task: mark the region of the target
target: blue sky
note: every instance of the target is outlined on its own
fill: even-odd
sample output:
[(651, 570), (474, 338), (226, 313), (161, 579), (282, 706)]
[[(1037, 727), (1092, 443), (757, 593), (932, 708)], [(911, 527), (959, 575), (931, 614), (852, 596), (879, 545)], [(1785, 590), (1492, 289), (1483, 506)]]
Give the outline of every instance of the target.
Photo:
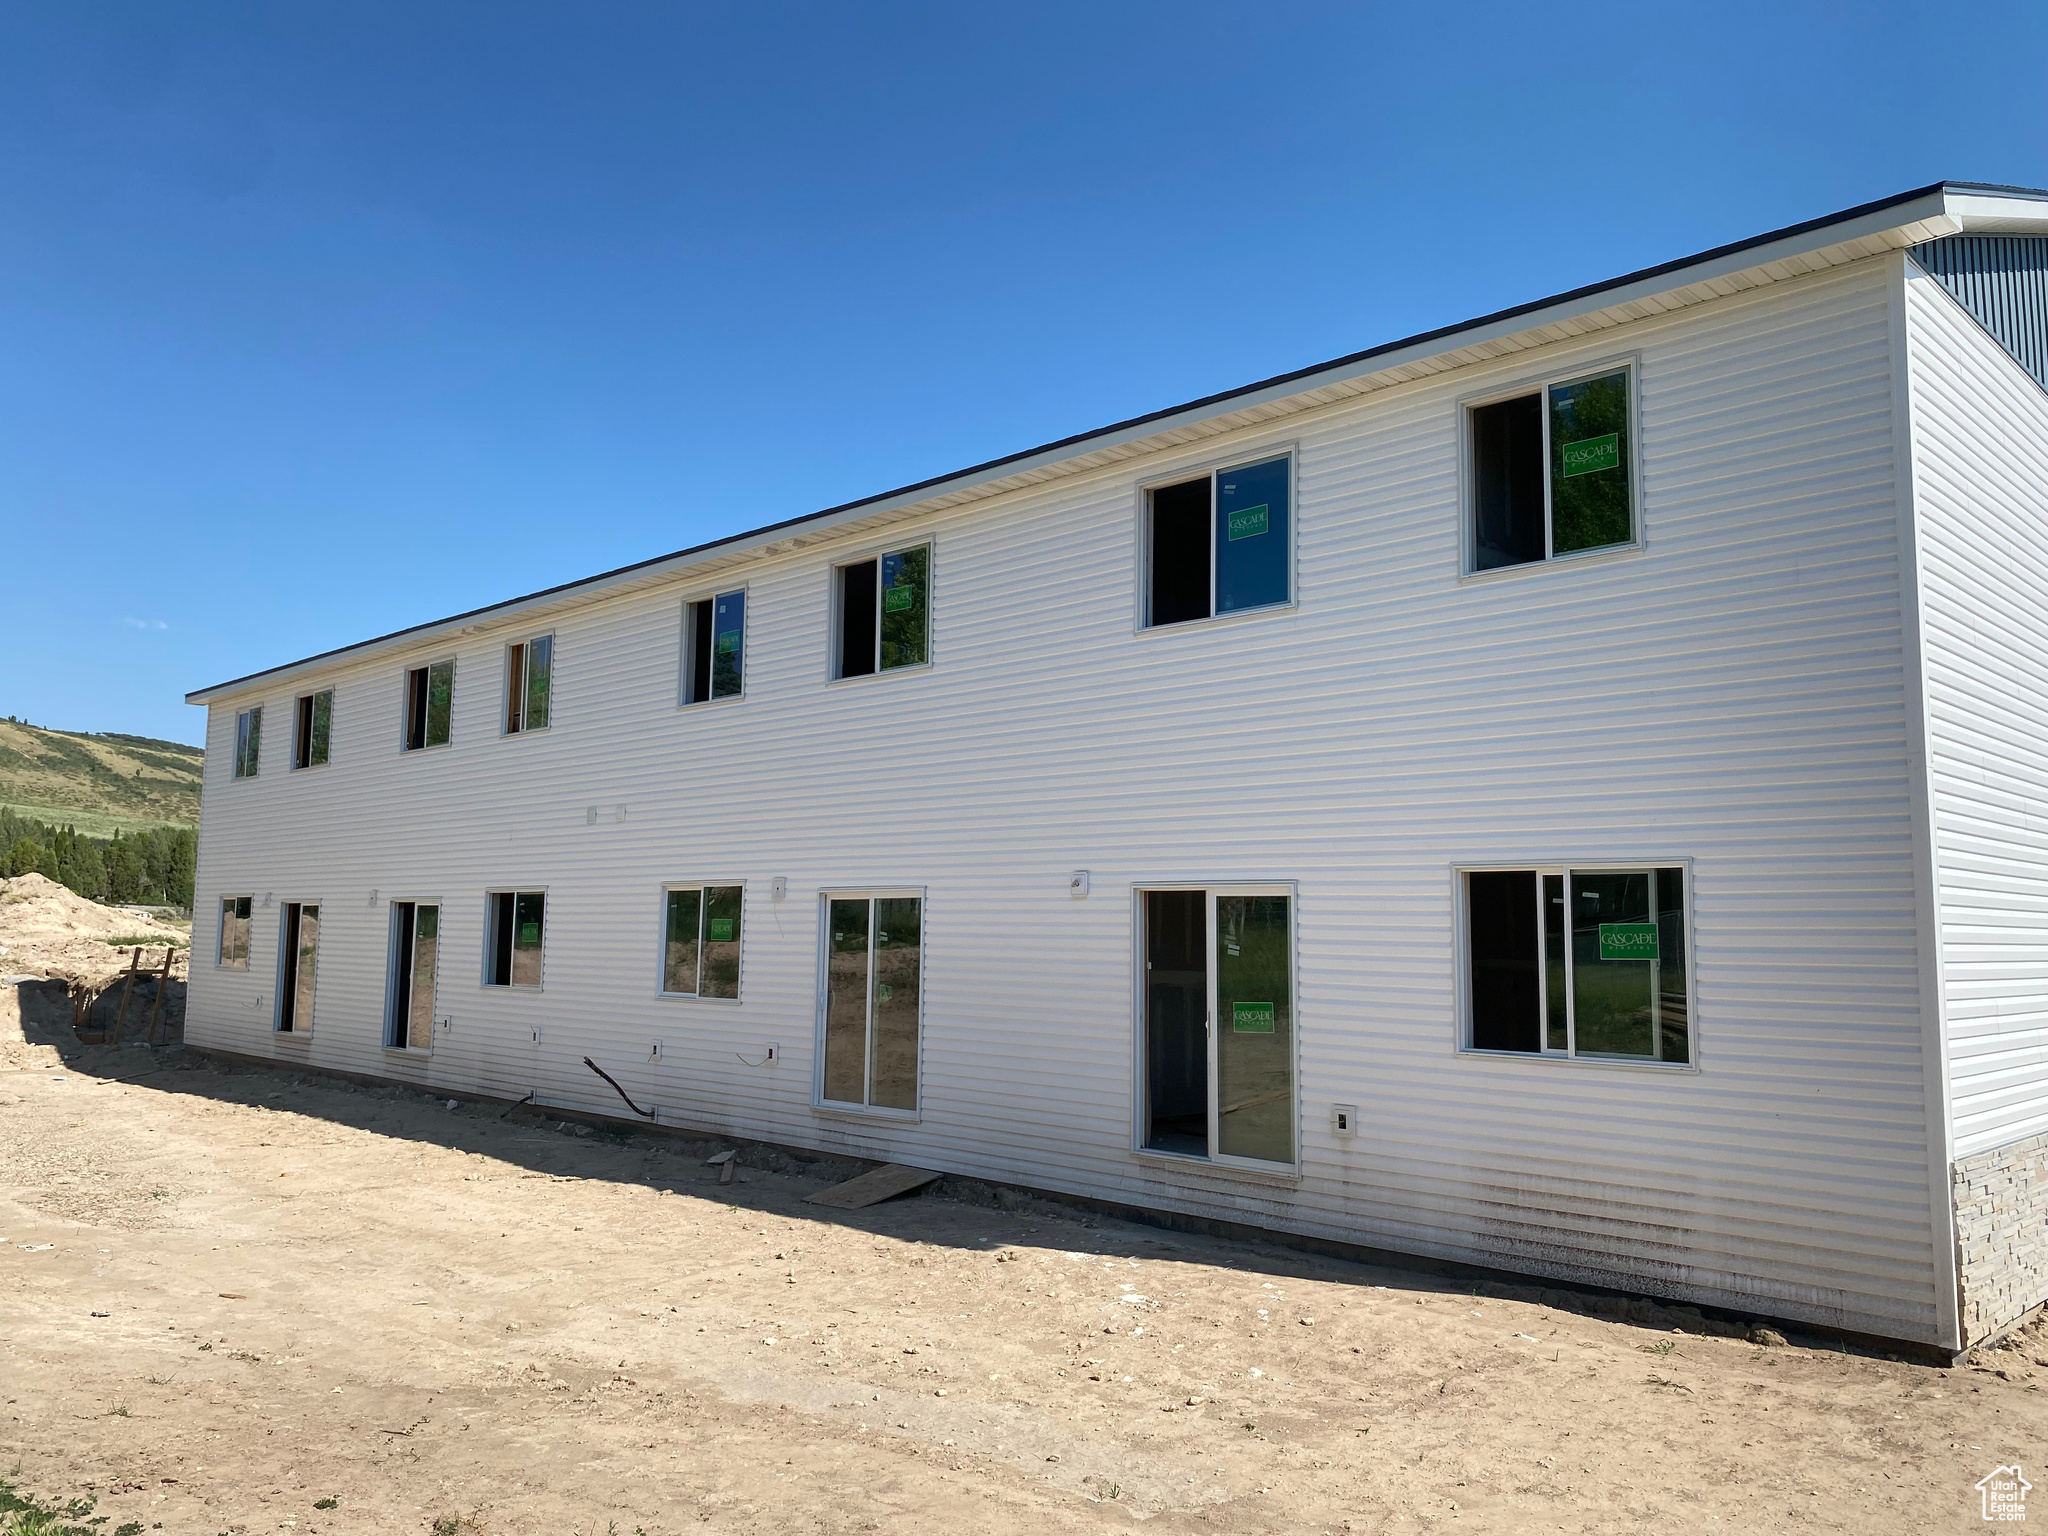
[(43, 725), (200, 739), (187, 689), (760, 524), (1942, 178), (2048, 185), (2048, 6), (1990, 3), (1944, 15), (1920, 5), (1513, 6), (529, 4), (0, 5), (0, 601), (7, 641), (0, 710)]

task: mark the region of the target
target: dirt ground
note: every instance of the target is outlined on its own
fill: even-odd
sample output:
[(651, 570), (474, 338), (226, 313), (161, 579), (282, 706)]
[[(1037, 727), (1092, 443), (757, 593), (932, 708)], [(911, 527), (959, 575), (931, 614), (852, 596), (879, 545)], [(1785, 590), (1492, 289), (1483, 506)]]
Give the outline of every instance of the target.
[(238, 1533), (949, 1533), (1150, 1529), (1163, 1532), (1949, 1532), (1982, 1528), (1974, 1482), (2015, 1460), (2038, 1482), (2048, 1411), (2035, 1379), (2041, 1337), (1953, 1372), (1822, 1347), (1772, 1346), (1596, 1319), (1569, 1293), (1484, 1294), (1424, 1275), (1127, 1225), (1011, 1196), (1012, 1208), (928, 1194), (850, 1213), (800, 1203), (835, 1176), (756, 1149), (733, 1186), (702, 1163), (715, 1144), (576, 1127), (520, 1112), (185, 1060), (176, 1052), (100, 1050), (60, 1070), (0, 1073), (0, 1468), (39, 1498), (97, 1495), (100, 1513), (180, 1536)]
[[(80, 1043), (70, 1024), (70, 999), (76, 995), (88, 1026), (106, 1034), (118, 1025), (124, 1040), (142, 1040), (154, 1025), (157, 1040), (174, 1044), (182, 1040), (190, 923), (166, 923), (148, 914), (97, 904), (36, 873), (0, 881), (0, 1072), (58, 1066)], [(146, 973), (160, 968), (166, 948), (175, 950), (161, 1009), (155, 1005), (160, 976)], [(132, 985), (125, 980), (137, 949), (107, 942), (115, 938), (141, 940), (141, 967)]]

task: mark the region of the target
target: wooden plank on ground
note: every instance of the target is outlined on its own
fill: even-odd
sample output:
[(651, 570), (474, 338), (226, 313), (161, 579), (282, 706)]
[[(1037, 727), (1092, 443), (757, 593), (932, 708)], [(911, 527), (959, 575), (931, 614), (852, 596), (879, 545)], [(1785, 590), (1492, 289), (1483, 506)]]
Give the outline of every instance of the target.
[(855, 1209), (866, 1207), (922, 1187), (942, 1177), (940, 1172), (890, 1163), (807, 1197), (805, 1202), (834, 1208)]

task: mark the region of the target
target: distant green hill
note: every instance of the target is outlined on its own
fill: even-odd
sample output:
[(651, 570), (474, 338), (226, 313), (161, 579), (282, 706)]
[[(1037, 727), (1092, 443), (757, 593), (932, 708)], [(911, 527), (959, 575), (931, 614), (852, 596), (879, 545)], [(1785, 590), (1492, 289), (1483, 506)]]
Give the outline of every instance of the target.
[(153, 827), (197, 828), (203, 751), (195, 747), (133, 735), (60, 732), (0, 718), (0, 805), (23, 817), (76, 828), (80, 834), (97, 838)]

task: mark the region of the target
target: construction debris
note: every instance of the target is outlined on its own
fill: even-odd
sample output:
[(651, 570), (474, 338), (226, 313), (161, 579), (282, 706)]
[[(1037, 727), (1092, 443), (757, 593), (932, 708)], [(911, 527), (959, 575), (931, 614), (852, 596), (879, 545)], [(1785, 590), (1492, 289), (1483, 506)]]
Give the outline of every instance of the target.
[(873, 1205), (930, 1184), (943, 1176), (940, 1172), (893, 1164), (888, 1164), (806, 1197), (806, 1203), (841, 1209), (858, 1209)]

